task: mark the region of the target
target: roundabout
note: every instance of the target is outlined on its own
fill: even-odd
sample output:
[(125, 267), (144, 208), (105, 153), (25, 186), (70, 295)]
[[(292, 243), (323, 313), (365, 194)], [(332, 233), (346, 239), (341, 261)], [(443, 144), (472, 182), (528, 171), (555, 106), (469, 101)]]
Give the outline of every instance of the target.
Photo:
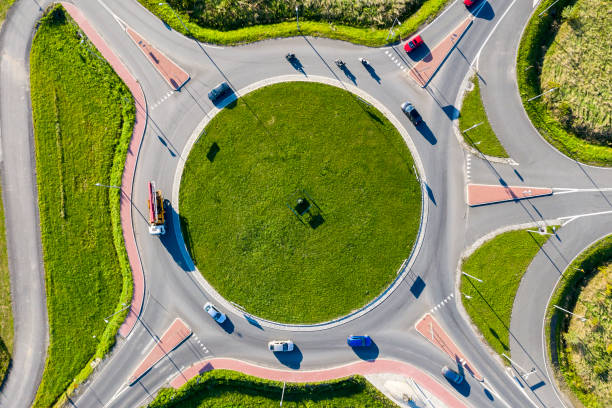
[[(425, 90), (405, 73), (412, 63), (397, 44), (375, 49), (324, 39), (301, 36), (229, 48), (208, 46), (173, 32), (134, 2), (111, 0), (92, 2), (73, 1), (108, 43), (113, 58), (123, 61), (145, 96), (136, 103), (145, 116), (136, 122), (144, 126), (142, 144), (133, 149), (132, 185), (121, 191), (130, 214), (122, 228), (133, 235), (128, 250), (142, 262), (142, 279), (131, 306), (131, 326), (109, 355), (96, 366), (94, 373), (70, 398), (78, 406), (140, 406), (151, 401), (159, 388), (185, 381), (221, 361), (239, 371), (256, 365), (255, 371), (272, 371), (276, 380), (298, 381), (332, 371), (344, 374), (400, 371), (400, 365), (409, 363), (414, 378), (429, 378), (425, 383), (444, 390), (456, 406), (560, 406), (554, 383), (546, 371), (538, 312), (542, 307), (515, 308), (517, 317), (531, 320), (512, 332), (512, 357), (518, 364), (506, 370), (473, 331), (459, 304), (462, 295), (455, 287), (457, 262), (463, 249), (496, 228), (527, 222), (563, 221), (562, 231), (545, 245), (534, 279), (545, 273), (558, 279), (557, 271), (588, 238), (584, 232), (601, 235), (612, 212), (608, 197), (609, 170), (585, 167), (558, 154), (532, 129), (516, 96), (514, 79), (501, 74), (516, 61), (513, 54), (500, 52), (519, 42), (521, 27), (533, 12), (534, 4), (488, 2), (488, 15), (480, 16), (457, 2), (421, 32), (425, 43), (435, 44), (446, 38), (444, 30), (469, 17), (474, 21)], [(248, 109), (249, 91), (273, 80), (286, 77), (319, 78), (351, 91), (383, 113), (404, 140), (419, 172), (418, 205), (426, 218), (418, 233), (400, 238), (399, 255), (384, 255), (391, 271), (385, 284), (342, 308), (312, 320), (318, 322), (348, 313), (367, 303), (366, 308), (337, 323), (308, 330), (289, 325), (281, 329), (256, 316), (257, 302), (245, 311), (219, 299), (220, 285), (209, 286), (187, 254), (179, 216), (185, 216), (180, 181), (191, 151), (200, 153), (204, 164), (220, 164), (235, 142), (211, 131), (197, 140), (208, 122), (238, 109)], [(18, 20), (8, 20), (4, 33), (3, 88), (2, 113), (3, 149), (16, 154), (4, 154), (5, 191), (17, 192), (16, 185), (34, 193), (26, 197), (7, 194), (7, 220), (36, 220), (36, 190), (27, 183), (32, 179), (30, 162), (18, 160), (28, 156), (28, 106), (28, 82), (10, 64), (24, 64), (28, 41), (15, 26), (34, 27), (41, 12), (34, 3), (16, 2)], [(467, 74), (482, 53), (480, 74), (489, 85), (481, 94), (504, 146), (519, 165), (495, 164), (466, 154), (454, 139), (455, 110), (453, 104)], [(245, 210), (257, 209), (243, 224), (276, 207), (288, 231), (316, 236), (334, 227), (329, 212), (336, 189), (318, 190), (324, 183), (308, 181), (300, 171), (285, 171), (298, 181), (277, 180), (278, 192), (258, 205), (257, 197), (244, 197)], [(554, 195), (473, 208), (465, 205), (467, 183), (514, 185), (524, 182), (524, 186), (553, 187)], [(188, 72), (191, 78), (180, 90), (173, 89), (126, 35), (125, 22)], [(152, 179), (171, 198), (166, 235), (152, 238), (147, 232), (145, 184)], [(14, 374), (9, 375), (5, 390), (26, 406), (38, 377), (24, 374), (42, 372), (16, 348)], [(223, 113), (206, 99), (207, 93), (221, 81), (227, 81), (239, 99), (235, 106), (229, 105)], [(479, 375), (466, 375), (462, 388), (456, 389), (441, 376), (440, 367), (453, 364), (462, 365), (466, 359)], [(36, 252), (36, 228), (9, 228), (9, 242), (23, 242), (30, 255)], [(362, 351), (346, 347), (347, 335), (369, 334), (374, 346)], [(417, 107), (425, 122), (415, 128), (399, 109), (407, 100)], [(291, 339), (296, 347), (290, 354), (273, 354), (265, 347), (269, 341)], [(201, 310), (205, 302), (214, 302), (228, 318), (222, 327)], [(548, 287), (536, 281), (525, 294), (525, 299), (544, 299)], [(452, 348), (453, 353), (431, 346), (434, 328)], [(167, 330), (179, 319), (187, 329), (180, 338)], [(309, 214), (297, 199), (317, 204), (323, 212)], [(285, 52), (293, 52), (300, 61), (301, 72), (284, 59)], [(254, 171), (265, 160), (259, 149), (249, 163)], [(204, 274), (208, 258), (194, 249), (195, 259)], [(218, 198), (227, 208), (239, 185)], [(147, 368), (141, 371), (144, 356), (162, 356)], [(436, 324), (414, 328), (428, 314)], [(537, 371), (527, 376), (518, 367), (537, 365)], [(133, 385), (127, 382), (133, 372), (145, 373)], [(45, 275), (24, 267), (24, 277)], [(339, 57), (348, 62), (339, 70), (332, 62)], [(371, 70), (364, 69), (358, 58), (368, 58)], [(319, 214), (324, 220), (314, 228), (310, 224)], [(358, 198), (341, 199), (337, 202), (359, 203)], [(298, 155), (304, 152), (282, 149), (282, 153)], [(268, 248), (262, 240), (257, 248), (261, 253)], [(404, 177), (415, 176), (403, 166)]]
[(217, 114), (207, 126), (190, 152), (182, 174), (179, 210), (182, 232), (192, 259), (207, 281), (223, 296), (256, 316), (285, 323), (317, 323), (334, 319), (361, 307), (381, 293), (396, 277), (399, 269), (410, 254), (420, 226), (421, 191), (410, 152), (400, 135), (380, 112), (344, 90), (324, 84), (300, 82), (288, 82), (269, 86), (250, 93)]

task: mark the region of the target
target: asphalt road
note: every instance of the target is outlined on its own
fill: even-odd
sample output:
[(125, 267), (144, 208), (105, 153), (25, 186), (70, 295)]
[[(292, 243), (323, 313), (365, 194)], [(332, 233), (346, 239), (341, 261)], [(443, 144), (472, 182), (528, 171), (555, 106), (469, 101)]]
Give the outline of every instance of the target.
[[(407, 361), (442, 381), (440, 367), (453, 362), (416, 332), (414, 322), (455, 291), (456, 268), (461, 251), (483, 235), (502, 226), (611, 210), (610, 197), (600, 191), (583, 191), (532, 200), (474, 208), (465, 206), (466, 155), (456, 140), (452, 123), (457, 113), (456, 102), (472, 63), (479, 54), (479, 73), (486, 82), (482, 92), (493, 127), (518, 166), (499, 165), (471, 157), (470, 182), (520, 184), (545, 187), (595, 189), (612, 186), (609, 170), (582, 166), (561, 155), (539, 137), (527, 119), (518, 98), (513, 72), (516, 44), (533, 7), (532, 1), (492, 2), (486, 5), (429, 86), (422, 89), (388, 57), (389, 52), (409, 67), (412, 62), (399, 47), (369, 48), (331, 40), (307, 37), (271, 40), (235, 47), (210, 47), (186, 38), (169, 29), (134, 1), (109, 0), (105, 1), (74, 1), (139, 81), (147, 98), (149, 117), (134, 182), (133, 203), (139, 211), (134, 211), (133, 225), (145, 272), (146, 290), (141, 318), (127, 340), (121, 341), (72, 401), (75, 406), (136, 406), (144, 403), (178, 371), (206, 357), (231, 357), (271, 367), (312, 370), (379, 356)], [(424, 172), (430, 192), (425, 197), (429, 216), (423, 231), (423, 244), (412, 265), (411, 276), (420, 276), (426, 287), (416, 298), (407, 278), (386, 300), (362, 316), (338, 326), (314, 331), (259, 327), (234, 308), (221, 310), (227, 313), (230, 323), (221, 328), (202, 312), (201, 305), (215, 297), (201, 287), (195, 272), (181, 254), (178, 238), (170, 232), (161, 238), (149, 236), (142, 214), (146, 214), (146, 181), (153, 180), (169, 196), (186, 141), (212, 107), (206, 96), (210, 88), (225, 79), (237, 90), (255, 82), (282, 75), (299, 74), (283, 57), (289, 50), (295, 53), (308, 76), (318, 75), (357, 86), (388, 108), (407, 130), (424, 165)], [(3, 151), (22, 151), (31, 158), (31, 126), (26, 61), (32, 31), (23, 32), (23, 28), (35, 26), (37, 4), (21, 0), (1, 38), (14, 35), (15, 41), (2, 41), (1, 106)], [(522, 407), (536, 404), (534, 396), (525, 392), (483, 345), (454, 300), (433, 314), (486, 380), (484, 384), (471, 379), (465, 401), (472, 406)], [(3, 162), (6, 204), (10, 199), (31, 204), (32, 228), (21, 231), (19, 237), (8, 234), (10, 262), (33, 259), (11, 252), (15, 243), (32, 242), (28, 254), (40, 253), (36, 213), (36, 195), (32, 161), (9, 163), (5, 153)], [(170, 88), (133, 44), (111, 13), (119, 17), (189, 72), (192, 78), (182, 90), (163, 100)], [(130, 388), (124, 382), (166, 328), (177, 315), (185, 321), (204, 344), (204, 349), (191, 337)], [(457, 2), (421, 33), (426, 43), (434, 45), (470, 12)], [(589, 227), (589, 234), (571, 234), (574, 243), (567, 251), (575, 251), (612, 228), (596, 216), (579, 218), (567, 225), (571, 230)], [(347, 334), (368, 332), (378, 347), (366, 355), (357, 355), (344, 345)], [(300, 351), (280, 360), (266, 350), (267, 340), (292, 337)], [(408, 99), (417, 106), (426, 123), (416, 130), (401, 112), (399, 105)], [(543, 406), (560, 406), (553, 385), (547, 380), (536, 392)], [(28, 383), (11, 406), (29, 406), (39, 378), (33, 378)], [(30, 372), (41, 372), (44, 353), (29, 361), (15, 350), (15, 366), (30, 364)], [(42, 325), (37, 339), (31, 337), (23, 342), (44, 351), (44, 344), (33, 343), (46, 337), (46, 326)], [(42, 268), (39, 261), (29, 277), (40, 282), (39, 292), (43, 295)], [(374, 68), (379, 81), (362, 68), (357, 59), (365, 56)], [(342, 57), (355, 81), (334, 66), (333, 59)], [(43, 309), (38, 315), (14, 318), (45, 322), (44, 299), (41, 295)], [(20, 62), (14, 69), (5, 54), (14, 47)], [(14, 179), (20, 190), (7, 184), (7, 171), (23, 172)], [(531, 296), (548, 297), (550, 287), (534, 287)], [(21, 220), (23, 216), (7, 205), (7, 220)], [(26, 377), (17, 377), (13, 369), (3, 391)], [(522, 344), (536, 344), (541, 331), (533, 331)], [(15, 304), (25, 301), (19, 292), (15, 292)], [(7, 131), (22, 133), (7, 140)], [(541, 355), (541, 349), (528, 351), (531, 356)], [(25, 274), (19, 264), (11, 272)], [(531, 312), (517, 307), (526, 318)], [(171, 219), (166, 230), (174, 231)], [(554, 267), (543, 261), (543, 269)]]

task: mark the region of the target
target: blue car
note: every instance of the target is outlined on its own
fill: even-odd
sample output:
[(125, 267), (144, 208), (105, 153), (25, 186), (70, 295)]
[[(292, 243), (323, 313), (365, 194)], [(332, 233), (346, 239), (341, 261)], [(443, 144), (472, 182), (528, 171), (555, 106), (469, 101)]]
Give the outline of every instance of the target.
[(351, 347), (366, 347), (371, 346), (372, 342), (371, 338), (367, 335), (350, 335), (347, 339), (347, 344)]

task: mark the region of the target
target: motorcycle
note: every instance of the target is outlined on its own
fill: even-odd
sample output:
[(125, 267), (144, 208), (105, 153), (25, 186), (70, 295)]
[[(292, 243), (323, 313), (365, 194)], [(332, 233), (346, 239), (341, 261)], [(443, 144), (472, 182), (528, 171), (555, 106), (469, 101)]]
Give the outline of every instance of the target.
[(346, 63), (343, 61), (339, 59), (337, 59), (334, 61), (336, 65), (340, 68), (341, 68), (345, 67)]
[(286, 54), (285, 58), (289, 61), (291, 61), (295, 59), (295, 54), (293, 53), (290, 53)]

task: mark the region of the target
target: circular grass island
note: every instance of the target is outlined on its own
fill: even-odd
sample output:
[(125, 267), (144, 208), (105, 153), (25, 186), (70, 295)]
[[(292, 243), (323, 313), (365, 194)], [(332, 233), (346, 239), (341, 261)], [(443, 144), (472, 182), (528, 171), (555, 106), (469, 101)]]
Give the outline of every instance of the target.
[(188, 156), (181, 179), (179, 206), (182, 232), (190, 255), (205, 279), (225, 298), (240, 305), (250, 313), (265, 319), (286, 323), (316, 323), (331, 320), (364, 306), (392, 283), (402, 262), (408, 257), (417, 237), (420, 221), (421, 191), (409, 149), (399, 133), (381, 113), (344, 90), (318, 83), (290, 82), (268, 86), (252, 92), (224, 109), (212, 119)]

